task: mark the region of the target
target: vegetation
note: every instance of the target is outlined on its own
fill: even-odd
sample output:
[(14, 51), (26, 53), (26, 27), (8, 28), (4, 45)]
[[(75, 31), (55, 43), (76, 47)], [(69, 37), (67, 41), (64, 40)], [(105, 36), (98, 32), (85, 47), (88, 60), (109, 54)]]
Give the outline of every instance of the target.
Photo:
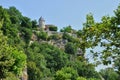
[(57, 26), (51, 25), (50, 27), (49, 25), (49, 30), (52, 31), (57, 31), (58, 30)]
[(65, 27), (59, 31), (63, 32), (66, 32), (71, 33), (73, 29), (72, 28), (70, 25), (66, 27)]
[[(20, 78), (24, 78), (23, 72), (26, 68), (27, 69), (28, 79), (31, 80), (100, 80), (103, 78), (106, 80), (119, 80), (120, 76), (120, 63), (119, 65), (120, 57), (120, 36), (120, 26), (119, 28), (120, 22), (120, 6), (114, 11), (115, 15), (113, 16), (103, 16), (101, 20), (101, 22), (95, 22), (92, 13), (88, 14), (86, 17), (86, 21), (83, 26), (83, 30), (75, 30), (70, 26), (64, 27), (61, 31), (60, 33), (55, 32), (55, 34), (53, 34), (49, 35), (46, 31), (41, 31), (38, 29), (36, 20), (31, 20), (31, 19), (27, 17), (22, 15), (21, 12), (14, 7), (10, 7), (9, 9), (4, 8), (0, 6), (0, 58), (0, 80), (20, 80)], [(102, 70), (99, 72), (96, 71), (95, 68), (98, 64), (99, 63), (106, 65), (110, 64), (115, 65), (111, 68), (109, 68)], [(90, 63), (86, 57), (85, 58), (85, 54), (87, 54), (92, 55), (95, 63)], [(50, 26), (49, 28), (51, 32), (57, 31), (57, 27), (55, 26)], [(102, 48), (101, 51), (97, 51), (95, 47)], [(33, 35), (38, 39), (30, 39)], [(90, 53), (87, 52), (88, 48), (90, 51)], [(79, 49), (83, 50), (80, 53)]]

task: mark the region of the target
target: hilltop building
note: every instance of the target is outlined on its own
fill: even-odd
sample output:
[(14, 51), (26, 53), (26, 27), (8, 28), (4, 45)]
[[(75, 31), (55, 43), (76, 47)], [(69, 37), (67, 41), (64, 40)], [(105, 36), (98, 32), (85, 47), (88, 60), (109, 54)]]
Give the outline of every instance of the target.
[(45, 20), (41, 17), (40, 16), (39, 23), (39, 28), (41, 29), (45, 29)]
[[(55, 28), (56, 26), (49, 24), (50, 25), (47, 24), (46, 26), (45, 21), (43, 17), (40, 17), (38, 21), (39, 21), (38, 30), (33, 30), (33, 33), (31, 39), (30, 44), (34, 42), (35, 41), (39, 41), (41, 43), (47, 43), (55, 46), (60, 48), (60, 49), (64, 50), (66, 43), (68, 43), (68, 40), (67, 39), (63, 39), (62, 37), (64, 34), (64, 32), (57, 32), (56, 30), (52, 30), (50, 29), (52, 25), (52, 28)], [(36, 35), (36, 33), (40, 33), (41, 31), (39, 30), (41, 30), (46, 33), (47, 33), (47, 37), (48, 36), (50, 40), (44, 40)], [(68, 35), (72, 37), (70, 38), (76, 38), (77, 41), (77, 36), (75, 30), (72, 30), (74, 31), (70, 33), (66, 32), (67, 34)], [(78, 48), (76, 54), (76, 56), (83, 56), (83, 54), (82, 49)], [(79, 40), (81, 40), (80, 38)]]
[(45, 21), (43, 17), (42, 16), (40, 17), (38, 23), (39, 21), (39, 29), (46, 31), (50, 31), (50, 28), (49, 30), (50, 26), (54, 27), (54, 25), (50, 24), (45, 24)]

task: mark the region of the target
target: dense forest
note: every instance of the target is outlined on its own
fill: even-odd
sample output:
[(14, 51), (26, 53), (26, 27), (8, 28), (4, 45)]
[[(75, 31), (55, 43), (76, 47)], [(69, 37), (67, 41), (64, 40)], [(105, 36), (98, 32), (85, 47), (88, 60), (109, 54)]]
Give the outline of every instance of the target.
[[(86, 17), (86, 21), (83, 25), (83, 29), (81, 30), (74, 30), (71, 26), (67, 26), (62, 29), (58, 32), (56, 27), (51, 26), (50, 31), (55, 32), (54, 34), (50, 35), (46, 32), (38, 29), (38, 24), (36, 20), (32, 20), (29, 18), (25, 16), (23, 16), (21, 12), (14, 7), (4, 8), (0, 5), (0, 80), (54, 80), (119, 80), (120, 78), (120, 4), (116, 10), (114, 10), (114, 15), (112, 16), (107, 15), (102, 17), (100, 22), (96, 22), (93, 17), (92, 13), (87, 14)], [(114, 65), (110, 68), (103, 69), (98, 72), (95, 69), (96, 65), (97, 66), (101, 64), (107, 65), (109, 64)], [(93, 63), (89, 62), (89, 59), (85, 57), (85, 53), (86, 54), (92, 55), (93, 60), (95, 61)], [(97, 51), (95, 47), (98, 47), (102, 48), (101, 51)], [(89, 48), (91, 52), (87, 53), (86, 53)]]

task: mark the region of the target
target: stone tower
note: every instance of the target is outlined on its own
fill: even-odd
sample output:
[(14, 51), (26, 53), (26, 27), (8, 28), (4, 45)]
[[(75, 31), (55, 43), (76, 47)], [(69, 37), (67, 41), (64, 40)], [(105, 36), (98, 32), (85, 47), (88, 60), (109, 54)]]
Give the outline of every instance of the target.
[(39, 20), (39, 28), (43, 30), (45, 29), (45, 21), (42, 17), (42, 15)]

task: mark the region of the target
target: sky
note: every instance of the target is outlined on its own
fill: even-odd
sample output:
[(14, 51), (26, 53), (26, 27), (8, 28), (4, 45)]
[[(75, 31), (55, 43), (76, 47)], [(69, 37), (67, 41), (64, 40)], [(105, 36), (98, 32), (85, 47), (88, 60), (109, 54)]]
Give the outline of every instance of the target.
[(115, 14), (114, 13), (113, 11), (116, 9), (120, 2), (120, 0), (0, 0), (0, 5), (1, 5), (5, 8), (9, 8), (11, 6), (15, 6), (23, 15), (28, 17), (32, 19), (33, 20), (37, 20), (42, 16), (45, 20), (47, 25), (48, 24), (53, 24), (57, 26), (60, 29), (69, 25), (71, 25), (73, 29), (74, 29), (78, 30), (83, 28), (83, 25), (82, 25), (85, 21), (86, 20), (86, 16), (88, 13), (92, 13), (96, 22), (98, 22), (100, 21), (102, 16), (109, 15), (111, 16)]

